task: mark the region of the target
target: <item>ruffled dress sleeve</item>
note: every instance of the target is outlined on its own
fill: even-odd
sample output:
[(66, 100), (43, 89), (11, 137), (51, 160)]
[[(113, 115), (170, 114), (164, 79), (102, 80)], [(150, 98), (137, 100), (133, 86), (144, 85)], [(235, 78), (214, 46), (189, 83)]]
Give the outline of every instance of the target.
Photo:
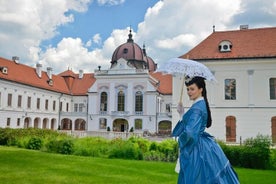
[(178, 136), (179, 147), (182, 153), (183, 154), (188, 157), (191, 152), (196, 144), (197, 144), (201, 130), (201, 126), (203, 119), (203, 114), (201, 110), (196, 108), (191, 108), (183, 117), (181, 121), (179, 121), (173, 131), (172, 135), (174, 136)]

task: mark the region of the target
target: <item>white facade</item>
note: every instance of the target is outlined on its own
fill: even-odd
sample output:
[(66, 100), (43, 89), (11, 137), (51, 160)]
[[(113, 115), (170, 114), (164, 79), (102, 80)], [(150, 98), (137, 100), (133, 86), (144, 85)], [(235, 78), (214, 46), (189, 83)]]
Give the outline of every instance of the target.
[[(96, 80), (94, 84), (87, 90), (87, 95), (72, 95), (54, 91), (48, 90), (14, 81), (2, 79), (0, 81), (0, 127), (19, 128), (27, 128), (32, 127), (37, 128), (58, 130), (57, 129), (73, 132), (78, 131), (77, 135), (91, 135), (96, 132), (107, 132), (107, 126), (113, 132), (129, 132), (133, 130), (133, 132), (142, 134), (146, 132), (153, 134), (164, 131), (170, 132), (171, 128), (171, 95), (163, 95), (159, 93), (157, 89), (159, 81), (151, 76), (147, 69), (137, 69), (128, 65), (126, 60), (120, 58), (117, 65), (108, 70), (95, 71), (94, 76)], [(123, 109), (118, 109), (118, 94), (121, 90), (124, 94)], [(107, 96), (107, 108), (103, 109), (101, 102), (101, 96), (102, 92), (106, 92)], [(142, 107), (135, 109), (136, 101), (136, 94), (140, 94)], [(162, 125), (160, 129), (160, 124), (165, 123), (166, 126)]]
[[(226, 118), (230, 116), (234, 117), (236, 125), (235, 132), (235, 142), (239, 142), (251, 137), (255, 137), (259, 134), (272, 136), (272, 118), (276, 116), (276, 99), (270, 99), (270, 85), (269, 81), (276, 78), (276, 58), (272, 59), (250, 59), (228, 60), (218, 60), (202, 62), (204, 64), (209, 67), (214, 74), (217, 80), (217, 83), (213, 83), (207, 82), (207, 94), (211, 110), (213, 122), (211, 127), (206, 130), (218, 139), (225, 141), (227, 140), (227, 133)], [(235, 92), (235, 99), (226, 99), (225, 95), (225, 79), (234, 79), (236, 83)], [(175, 107), (178, 102), (180, 94), (181, 79), (177, 77), (173, 77), (173, 107)], [(187, 110), (191, 105), (187, 95), (185, 93), (184, 96), (183, 103)], [(175, 124), (179, 118), (175, 108), (173, 108), (173, 118), (172, 122)]]
[(59, 93), (57, 93), (17, 83), (2, 80), (0, 88), (0, 127), (21, 128), (34, 127), (41, 128), (58, 129), (59, 113), (59, 102), (64, 101), (65, 103), (70, 101), (68, 97), (64, 97)]
[[(106, 131), (109, 127), (111, 131), (120, 132), (126, 132), (131, 131), (143, 133), (144, 132), (155, 133), (159, 131), (159, 123), (166, 120), (171, 126), (171, 117), (169, 113), (165, 114), (164, 104), (171, 104), (171, 95), (163, 97), (156, 90), (155, 85), (159, 82), (150, 76), (148, 70), (144, 69), (137, 69), (127, 65), (127, 61), (121, 58), (116, 66), (108, 70), (103, 70), (95, 71), (95, 75), (96, 81), (93, 86), (89, 89), (88, 93), (89, 107), (88, 112), (89, 116), (88, 123), (89, 124), (88, 131)], [(141, 94), (142, 98), (142, 108), (139, 110), (135, 109), (136, 103), (136, 94)], [(123, 93), (124, 99), (122, 110), (118, 107), (119, 99), (118, 94)], [(106, 108), (104, 109), (102, 100), (101, 102), (101, 94), (107, 94)], [(135, 121), (140, 121), (141, 124), (135, 124)]]

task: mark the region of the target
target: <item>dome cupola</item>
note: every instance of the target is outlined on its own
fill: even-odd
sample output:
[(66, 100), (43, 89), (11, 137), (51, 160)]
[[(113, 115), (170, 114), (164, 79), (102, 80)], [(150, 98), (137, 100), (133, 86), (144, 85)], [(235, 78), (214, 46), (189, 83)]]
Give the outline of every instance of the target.
[(141, 49), (139, 45), (135, 43), (132, 37), (132, 33), (131, 28), (128, 35), (128, 37), (127, 42), (117, 47), (113, 53), (111, 63), (111, 68), (116, 65), (117, 61), (121, 58), (123, 58), (128, 61), (128, 65), (130, 65), (136, 68), (137, 69), (148, 69), (149, 67), (148, 60), (150, 59), (146, 56), (145, 51), (145, 49)]

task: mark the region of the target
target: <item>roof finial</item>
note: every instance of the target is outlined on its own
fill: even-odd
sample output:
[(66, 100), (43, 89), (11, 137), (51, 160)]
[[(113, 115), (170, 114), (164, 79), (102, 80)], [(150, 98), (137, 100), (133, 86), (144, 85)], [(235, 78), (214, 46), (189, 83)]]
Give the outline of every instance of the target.
[(145, 42), (143, 44), (143, 53), (146, 57), (146, 53)]
[(213, 25), (213, 32), (215, 32), (215, 25)]
[(128, 33), (129, 38), (128, 38), (127, 42), (133, 42), (132, 35), (131, 31), (132, 33), (131, 27), (130, 25), (129, 35)]

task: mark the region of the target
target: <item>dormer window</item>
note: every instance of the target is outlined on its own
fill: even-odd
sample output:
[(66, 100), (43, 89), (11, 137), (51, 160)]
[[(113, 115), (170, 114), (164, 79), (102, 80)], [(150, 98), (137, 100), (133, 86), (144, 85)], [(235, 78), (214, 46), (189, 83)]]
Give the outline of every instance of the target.
[(231, 41), (225, 40), (221, 42), (220, 43), (218, 47), (219, 51), (222, 52), (231, 52), (232, 47), (232, 43), (230, 42)]
[(6, 67), (0, 67), (0, 71), (4, 74), (8, 74), (8, 68)]
[(50, 79), (47, 81), (50, 86), (53, 86), (53, 81), (54, 80)]
[(127, 54), (128, 53), (128, 49), (126, 48), (124, 48), (123, 51), (124, 54)]

